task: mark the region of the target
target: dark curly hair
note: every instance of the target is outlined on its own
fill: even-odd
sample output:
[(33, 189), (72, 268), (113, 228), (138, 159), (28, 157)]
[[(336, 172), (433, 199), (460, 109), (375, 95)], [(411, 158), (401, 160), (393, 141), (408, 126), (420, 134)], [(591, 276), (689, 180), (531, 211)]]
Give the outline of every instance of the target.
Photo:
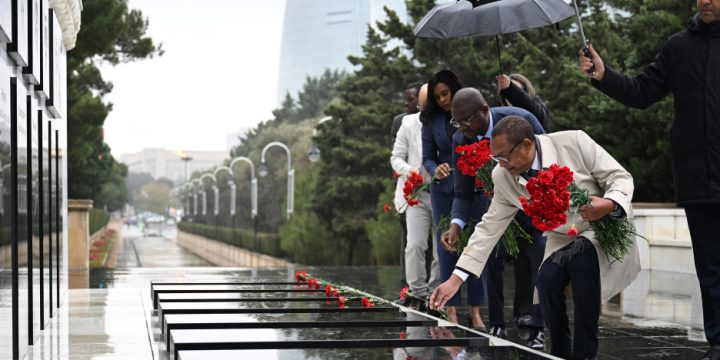
[(444, 112), (444, 110), (438, 106), (435, 100), (434, 88), (437, 84), (442, 83), (446, 85), (450, 90), (452, 98), (455, 94), (455, 93), (463, 87), (462, 82), (458, 76), (450, 70), (445, 69), (439, 71), (432, 75), (428, 81), (427, 92), (427, 100), (424, 108), (420, 115), (420, 119), (424, 124), (428, 124), (432, 119), (435, 113), (440, 112)]

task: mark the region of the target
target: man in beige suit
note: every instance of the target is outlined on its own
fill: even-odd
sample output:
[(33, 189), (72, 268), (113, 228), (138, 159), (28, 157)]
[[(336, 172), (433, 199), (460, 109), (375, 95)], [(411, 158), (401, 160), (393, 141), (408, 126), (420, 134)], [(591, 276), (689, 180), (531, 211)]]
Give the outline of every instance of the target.
[[(493, 130), (491, 144), (492, 158), (500, 164), (493, 169), (494, 196), (487, 212), (477, 226), (457, 264), (455, 274), (433, 292), (429, 303), (435, 308), (442, 308), (468, 276), (476, 276), (481, 273), (493, 248), (518, 210), (522, 208), (519, 197), (530, 198), (525, 186), (529, 177), (536, 176), (537, 171), (555, 164), (568, 167), (574, 174), (574, 182), (581, 188), (588, 190), (592, 200), (591, 204), (581, 207), (578, 214), (568, 213), (567, 223), (552, 231), (546, 232), (547, 240), (544, 259), (538, 274), (537, 293), (551, 338), (553, 356), (576, 359), (593, 359), (597, 353), (597, 338), (600, 304), (621, 291), (633, 281), (639, 270), (639, 260), (636, 246), (620, 261), (609, 258), (600, 248), (588, 223), (606, 216), (621, 218), (632, 214), (631, 203), (634, 187), (631, 175), (601, 147), (582, 131), (567, 131), (544, 135), (534, 135), (531, 126), (522, 118), (510, 116), (500, 121)], [(571, 346), (564, 291), (571, 284), (574, 302), (574, 338)], [(576, 238), (566, 235), (571, 225), (576, 225), (578, 232)]]

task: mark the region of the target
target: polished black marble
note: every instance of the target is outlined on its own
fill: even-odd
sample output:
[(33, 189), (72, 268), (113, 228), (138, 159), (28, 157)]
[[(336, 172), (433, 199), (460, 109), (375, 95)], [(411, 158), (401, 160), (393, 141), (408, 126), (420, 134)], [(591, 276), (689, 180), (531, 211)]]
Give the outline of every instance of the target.
[(478, 337), (455, 328), (424, 327), (388, 327), (386, 328), (333, 328), (267, 329), (236, 329), (170, 330), (170, 336), (169, 353), (174, 354), (181, 350), (223, 350), (246, 349), (272, 349), (327, 348), (336, 349), (343, 348), (404, 347), (471, 346), (488, 346), (488, 340), (484, 337)]
[(397, 327), (420, 326), (437, 326), (437, 320), (416, 316), (412, 317), (400, 316), (386, 312), (374, 313), (314, 313), (244, 314), (214, 314), (194, 315), (190, 314), (172, 315), (166, 315), (161, 329), (164, 336), (164, 341), (169, 342), (169, 331), (176, 329), (226, 329), (293, 328), (334, 328), (345, 327), (349, 328), (368, 327)]
[(162, 285), (152, 287), (151, 293), (155, 309), (158, 307), (158, 294), (165, 293), (238, 293), (245, 294), (258, 293), (262, 294), (269, 293), (301, 293), (305, 294), (310, 293), (315, 294), (324, 293), (324, 289), (310, 289), (306, 286), (288, 285), (247, 286), (233, 285), (198, 285), (192, 286)]
[(188, 350), (180, 351), (178, 359), (183, 360), (204, 360), (208, 359), (225, 360), (302, 360), (306, 359), (323, 360), (339, 359), (352, 360), (443, 360), (469, 359), (486, 360), (533, 360), (546, 358), (530, 353), (523, 353), (514, 348), (500, 347), (484, 347), (438, 346), (436, 347), (397, 347), (330, 349), (270, 349), (248, 350)]

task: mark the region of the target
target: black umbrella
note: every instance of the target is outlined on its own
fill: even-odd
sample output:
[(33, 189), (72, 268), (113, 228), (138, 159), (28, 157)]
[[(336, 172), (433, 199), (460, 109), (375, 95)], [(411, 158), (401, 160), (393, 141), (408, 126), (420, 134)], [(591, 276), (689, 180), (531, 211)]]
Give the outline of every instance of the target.
[(426, 14), (417, 24), (414, 31), (415, 35), (420, 37), (441, 38), (445, 39), (472, 36), (496, 36), (496, 43), (501, 74), (500, 49), (498, 35), (551, 25), (575, 15), (575, 9), (562, 0), (508, 0), (480, 1), (460, 0), (456, 2), (437, 5)]

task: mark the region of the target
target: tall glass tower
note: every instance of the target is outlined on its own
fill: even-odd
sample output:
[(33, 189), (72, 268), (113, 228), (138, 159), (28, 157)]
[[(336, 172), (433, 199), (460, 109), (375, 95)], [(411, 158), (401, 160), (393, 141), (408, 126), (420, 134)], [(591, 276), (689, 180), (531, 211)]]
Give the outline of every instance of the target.
[(278, 84), (278, 104), (280, 104), (288, 91), (295, 98), (305, 82), (307, 76), (314, 77), (321, 75), (326, 69), (352, 71), (352, 67), (347, 59), (348, 55), (360, 55), (362, 46), (366, 40), (367, 26), (385, 18), (384, 6), (396, 11), (402, 20), (406, 21), (407, 16), (404, 0), (287, 0), (285, 11)]

